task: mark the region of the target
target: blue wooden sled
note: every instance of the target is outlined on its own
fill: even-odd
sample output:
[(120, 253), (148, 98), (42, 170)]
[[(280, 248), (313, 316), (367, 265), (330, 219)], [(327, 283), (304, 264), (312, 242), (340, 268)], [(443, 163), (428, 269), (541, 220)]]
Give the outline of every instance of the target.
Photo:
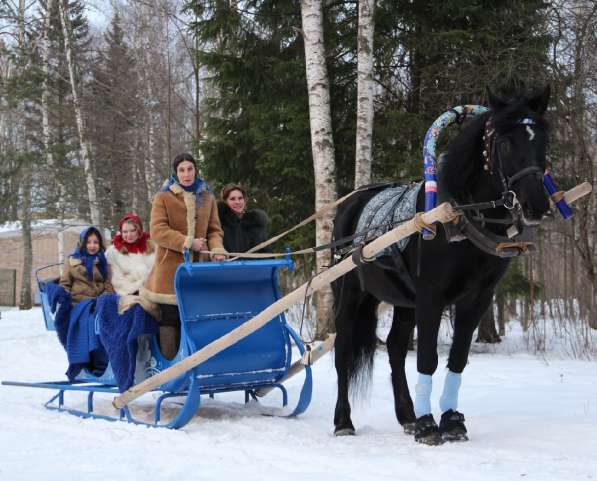
[[(97, 418), (111, 420), (123, 420), (133, 423), (177, 429), (185, 425), (195, 414), (201, 404), (201, 395), (213, 396), (218, 393), (233, 391), (244, 391), (246, 404), (251, 398), (257, 400), (256, 393), (258, 389), (273, 387), (281, 390), (283, 407), (288, 404), (288, 394), (281, 382), (292, 364), (292, 341), (297, 347), (300, 355), (304, 353), (304, 347), (299, 337), (287, 323), (282, 313), (253, 333), (177, 378), (162, 385), (157, 391), (162, 393), (155, 399), (153, 423), (148, 423), (134, 418), (128, 407), (120, 408), (118, 417), (94, 413), (94, 394), (99, 393), (120, 394), (110, 364), (100, 377), (84, 369), (73, 383), (67, 381), (35, 383), (4, 381), (4, 385), (20, 386), (53, 389), (59, 391), (44, 405), (49, 409), (64, 411), (86, 418)], [(181, 341), (177, 355), (172, 361), (162, 357), (155, 335), (150, 338), (150, 358), (143, 364), (144, 377), (152, 376), (199, 350), (253, 317), (280, 298), (278, 283), (279, 268), (293, 269), (291, 259), (200, 263), (191, 263), (187, 260), (177, 268), (174, 281), (181, 322)], [(312, 391), (312, 375), (310, 366), (305, 366), (305, 378), (296, 407), (288, 416), (295, 416), (305, 411), (310, 403)], [(56, 282), (56, 279), (42, 279), (40, 273), (52, 265), (38, 270), (36, 274), (46, 329), (53, 330), (54, 326), (45, 288), (46, 282)], [(169, 422), (161, 423), (161, 409), (164, 399), (183, 396), (184, 400), (177, 415)], [(66, 408), (64, 401), (66, 391), (82, 391), (87, 393), (87, 410)]]

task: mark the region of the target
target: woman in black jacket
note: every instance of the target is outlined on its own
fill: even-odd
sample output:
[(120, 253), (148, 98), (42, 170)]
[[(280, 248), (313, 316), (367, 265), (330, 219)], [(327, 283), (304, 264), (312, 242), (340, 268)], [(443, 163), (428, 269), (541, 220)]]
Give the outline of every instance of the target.
[(227, 252), (245, 252), (264, 241), (267, 240), (267, 226), (268, 218), (264, 211), (257, 209), (246, 210), (246, 192), (240, 185), (234, 184), (228, 184), (221, 190), (221, 202), (218, 203), (218, 208), (220, 220), (224, 233), (224, 246)]

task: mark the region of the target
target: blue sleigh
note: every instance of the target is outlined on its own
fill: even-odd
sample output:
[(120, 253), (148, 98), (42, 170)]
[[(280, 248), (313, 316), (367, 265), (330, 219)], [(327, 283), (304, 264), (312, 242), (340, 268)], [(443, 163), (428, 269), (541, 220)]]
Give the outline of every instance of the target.
[[(118, 395), (119, 391), (110, 363), (101, 376), (84, 369), (73, 382), (64, 381), (36, 383), (5, 381), (1, 384), (7, 385), (53, 389), (59, 391), (44, 405), (49, 409), (65, 411), (80, 417), (127, 421), (133, 423), (177, 429), (185, 425), (196, 413), (201, 403), (201, 396), (233, 391), (244, 391), (246, 404), (250, 399), (257, 399), (258, 391), (267, 392), (274, 388), (281, 390), (283, 407), (288, 403), (288, 393), (282, 383), (292, 364), (293, 342), (301, 356), (304, 352), (304, 347), (299, 337), (287, 323), (284, 315), (280, 314), (251, 334), (178, 377), (162, 385), (156, 390), (159, 394), (154, 401), (154, 422), (141, 421), (135, 418), (128, 406), (119, 409), (117, 417), (94, 412), (94, 394), (99, 393)], [(200, 263), (190, 263), (188, 259), (177, 268), (174, 282), (181, 322), (181, 340), (178, 352), (174, 359), (168, 360), (161, 354), (156, 337), (151, 336), (144, 360), (138, 362), (136, 382), (159, 373), (238, 327), (279, 299), (278, 272), (281, 268), (293, 269), (291, 259)], [(308, 365), (304, 367), (305, 378), (295, 409), (286, 416), (295, 416), (305, 411), (310, 403), (312, 390), (312, 370)], [(46, 284), (57, 279), (42, 279), (41, 273), (52, 265), (36, 272), (45, 322), (48, 330), (54, 330), (53, 318), (48, 301)], [(173, 419), (167, 422), (161, 422), (161, 409), (164, 399), (183, 396), (182, 406)], [(81, 391), (87, 393), (87, 410), (66, 408), (65, 395), (66, 391)]]

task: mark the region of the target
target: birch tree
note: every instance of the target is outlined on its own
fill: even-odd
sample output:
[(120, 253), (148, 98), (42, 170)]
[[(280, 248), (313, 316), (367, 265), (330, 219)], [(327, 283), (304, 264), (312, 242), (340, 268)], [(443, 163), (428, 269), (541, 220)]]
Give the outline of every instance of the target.
[[(31, 309), (32, 305), (31, 289), (32, 253), (31, 214), (31, 171), (27, 161), (21, 168), (22, 183), (21, 187), (22, 209), (22, 220), (21, 225), (22, 231), (23, 253), (23, 262), (21, 276), (20, 297), (19, 308), (24, 310)], [(19, 56), (21, 59), (21, 67), (28, 63), (24, 60), (27, 55), (26, 51), (25, 36), (25, 0), (19, 0), (18, 15), (18, 38)], [(24, 130), (25, 110), (25, 100), (21, 99), (18, 106), (19, 114), (19, 121), (21, 125), (20, 132), (17, 133), (17, 153), (21, 154), (27, 150), (26, 128)]]
[[(335, 177), (335, 163), (330, 100), (329, 82), (325, 56), (323, 24), (323, 9), (322, 0), (301, 0), (301, 13), (305, 50), (307, 89), (308, 88), (311, 143), (314, 171), (315, 195), (315, 209), (319, 210), (325, 205), (334, 201), (337, 197)], [(315, 300), (317, 311), (316, 337), (322, 338), (329, 332), (333, 331), (332, 314), (333, 295), (330, 288), (316, 292)], [(328, 243), (331, 238), (335, 210), (331, 210), (316, 220), (316, 245)], [(331, 260), (329, 250), (318, 252), (316, 260), (317, 271), (322, 271), (329, 266)]]
[(357, 93), (356, 153), (355, 166), (355, 179), (354, 184), (355, 188), (371, 183), (372, 147), (372, 141), (374, 110), (373, 51), (375, 0), (359, 0), (358, 5), (357, 63), (358, 76)]
[(101, 219), (97, 196), (91, 157), (91, 146), (87, 136), (87, 130), (80, 97), (79, 88), (75, 71), (76, 66), (73, 51), (70, 21), (68, 15), (68, 0), (59, 0), (59, 14), (63, 32), (64, 43), (64, 47), (68, 69), (73, 99), (73, 107), (75, 115), (80, 146), (80, 152), (84, 168), (87, 187), (91, 220), (94, 225), (101, 226)]
[(51, 26), (51, 17), (54, 4), (54, 0), (46, 0), (46, 10), (43, 23), (42, 42), (42, 69), (43, 75), (41, 100), (42, 122), (42, 136), (47, 165), (51, 167), (53, 164), (53, 158), (51, 148), (51, 139), (49, 115), (49, 94), (50, 62), (50, 42), (49, 37)]

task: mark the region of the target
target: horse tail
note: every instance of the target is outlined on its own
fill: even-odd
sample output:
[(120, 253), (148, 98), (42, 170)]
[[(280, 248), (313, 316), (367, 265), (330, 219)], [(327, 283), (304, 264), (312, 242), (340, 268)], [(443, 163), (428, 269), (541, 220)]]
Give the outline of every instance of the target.
[(353, 395), (360, 395), (364, 394), (368, 391), (371, 382), (374, 362), (374, 357), (377, 345), (377, 310), (378, 302), (374, 297), (369, 294), (363, 294), (357, 309), (353, 330), (351, 363), (349, 363), (349, 384), (350, 390)]

